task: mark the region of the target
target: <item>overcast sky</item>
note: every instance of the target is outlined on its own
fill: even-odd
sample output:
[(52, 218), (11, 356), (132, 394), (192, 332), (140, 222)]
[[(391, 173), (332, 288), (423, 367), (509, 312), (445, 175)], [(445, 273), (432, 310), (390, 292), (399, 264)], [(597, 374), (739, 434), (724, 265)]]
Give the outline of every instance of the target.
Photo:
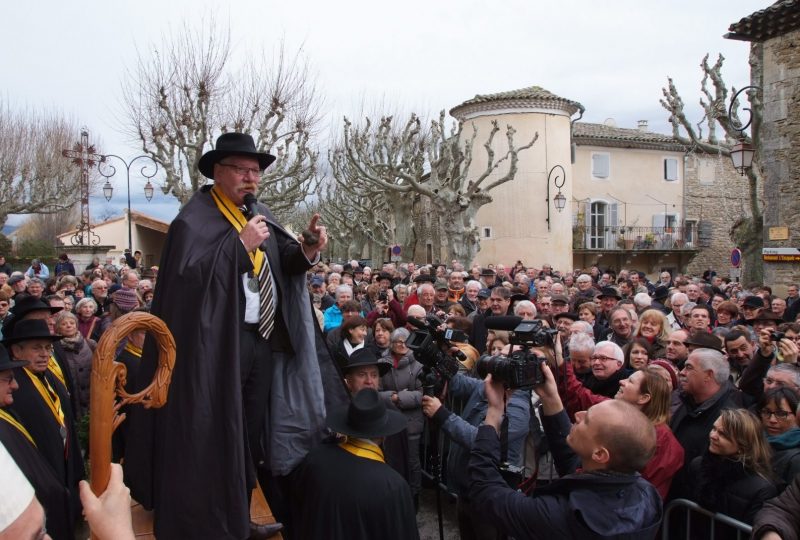
[[(490, 93), (537, 85), (558, 95), (581, 102), (587, 108), (583, 121), (600, 122), (613, 117), (620, 127), (634, 127), (638, 119), (647, 119), (652, 131), (669, 132), (668, 116), (658, 103), (668, 75), (673, 77), (687, 104), (696, 109), (701, 76), (699, 64), (705, 53), (725, 55), (724, 77), (729, 85), (741, 87), (749, 83), (748, 43), (723, 39), (730, 24), (772, 3), (768, 1), (718, 0), (654, 2), (632, 1), (597, 1), (439, 0), (392, 2), (320, 1), (308, 2), (173, 0), (40, 1), (5, 5), (0, 36), (0, 67), (3, 100), (11, 106), (60, 110), (87, 127), (103, 144), (103, 152), (132, 157), (141, 152), (121, 134), (121, 82), (140, 54), (148, 55), (165, 33), (186, 23), (195, 28), (211, 15), (230, 26), (237, 60), (262, 49), (273, 50), (282, 38), (291, 52), (301, 47), (317, 78), (323, 98), (326, 123), (323, 135), (339, 127), (342, 115), (357, 111), (361, 103), (396, 103), (398, 108), (429, 114), (452, 107), (479, 93)], [(169, 220), (177, 211), (176, 203), (159, 192), (149, 205), (142, 196), (134, 195), (134, 208)], [(124, 205), (124, 178), (116, 182), (113, 205)], [(92, 197), (92, 215), (109, 209), (103, 197)]]

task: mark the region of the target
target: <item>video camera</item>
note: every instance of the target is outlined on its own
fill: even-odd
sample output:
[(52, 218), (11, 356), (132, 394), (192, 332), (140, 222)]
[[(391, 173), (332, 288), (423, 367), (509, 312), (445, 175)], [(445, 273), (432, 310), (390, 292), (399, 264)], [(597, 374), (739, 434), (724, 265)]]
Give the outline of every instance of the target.
[(424, 322), (412, 317), (408, 317), (408, 323), (416, 327), (405, 342), (408, 348), (413, 351), (416, 359), (439, 379), (449, 380), (453, 376), (458, 373), (460, 364), (457, 360), (466, 360), (466, 355), (459, 350), (449, 355), (449, 350), (452, 346), (452, 342), (467, 342), (467, 337), (464, 332), (453, 329), (439, 330), (444, 323), (434, 315), (428, 314)]
[[(510, 332), (510, 344), (513, 352), (508, 356), (500, 355), (489, 356), (485, 355), (479, 359), (476, 368), (479, 377), (484, 378), (488, 374), (492, 374), (493, 379), (501, 382), (507, 387), (512, 389), (533, 387), (544, 383), (544, 376), (540, 366), (546, 359), (530, 350), (533, 347), (553, 346), (557, 330), (544, 327), (540, 320), (523, 320), (519, 317), (487, 317), (486, 322), (486, 328), (497, 330), (505, 330)], [(522, 346), (522, 350), (513, 351), (515, 345)]]

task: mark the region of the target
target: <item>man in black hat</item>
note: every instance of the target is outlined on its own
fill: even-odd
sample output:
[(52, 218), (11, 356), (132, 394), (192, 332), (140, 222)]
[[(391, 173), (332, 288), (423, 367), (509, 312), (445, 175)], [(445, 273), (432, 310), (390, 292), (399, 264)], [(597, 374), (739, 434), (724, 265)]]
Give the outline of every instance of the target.
[(328, 413), (327, 424), (330, 429), (344, 438), (321, 445), (310, 452), (296, 474), (303, 489), (298, 491), (294, 507), (298, 511), (296, 538), (323, 538), (331, 540), (385, 539), (410, 540), (419, 538), (414, 507), (408, 483), (395, 471), (384, 462), (384, 455), (380, 445), (383, 438), (401, 431), (408, 423), (402, 413), (387, 408), (374, 388), (364, 388), (354, 396), (351, 404), (338, 407)]
[[(208, 538), (262, 538), (270, 534), (249, 521), (250, 497), (258, 471), (275, 515), (282, 518), (280, 485), (289, 486), (288, 476), (323, 435), (325, 407), (346, 401), (347, 395), (336, 367), (322, 345), (306, 287), (305, 272), (318, 262), (328, 234), (315, 215), (301, 240), (284, 229), (265, 206), (255, 202), (263, 172), (276, 158), (257, 149), (251, 135), (227, 132), (218, 138), (215, 149), (205, 153), (198, 161), (198, 171), (215, 182), (198, 190), (171, 224), (162, 256), (152, 312), (164, 320), (175, 338), (177, 355), (168, 404), (159, 410), (132, 410), (126, 450), (126, 473), (134, 497), (146, 507), (155, 509), (154, 532), (160, 538), (192, 538), (200, 532)], [(147, 340), (136, 387), (147, 385), (155, 372), (157, 353), (154, 344)]]
[(81, 509), (77, 484), (85, 475), (81, 451), (77, 437), (69, 394), (65, 385), (48, 369), (51, 359), (53, 341), (59, 340), (61, 336), (51, 335), (46, 322), (39, 319), (27, 319), (15, 323), (12, 334), (6, 334), (3, 343), (14, 360), (22, 362), (26, 365), (13, 368), (13, 376), (19, 387), (14, 394), (13, 403), (7, 408), (26, 431), (61, 485), (69, 492), (65, 514), (71, 527), (79, 517)]
[(69, 516), (69, 492), (63, 482), (58, 479), (53, 469), (44, 458), (27, 429), (9, 409), (14, 401), (13, 393), (20, 389), (13, 369), (28, 366), (29, 362), (11, 360), (4, 346), (0, 346), (0, 445), (5, 447), (16, 464), (33, 487), (37, 498), (43, 505), (47, 518), (47, 529), (49, 534), (55, 538), (72, 538), (74, 533)]

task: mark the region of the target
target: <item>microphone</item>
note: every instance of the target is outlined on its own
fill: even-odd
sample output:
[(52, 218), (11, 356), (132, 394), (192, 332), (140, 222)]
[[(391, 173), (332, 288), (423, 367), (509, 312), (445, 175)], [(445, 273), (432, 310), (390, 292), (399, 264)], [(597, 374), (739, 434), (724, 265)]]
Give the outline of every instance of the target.
[(512, 331), (516, 329), (518, 325), (522, 322), (522, 318), (518, 316), (490, 316), (485, 319), (485, 325), (487, 329), (508, 331)]
[[(257, 204), (257, 200), (255, 196), (251, 193), (247, 193), (244, 197), (243, 203), (251, 217), (263, 215), (258, 209)], [(261, 243), (260, 249), (265, 252), (267, 251), (267, 238)]]

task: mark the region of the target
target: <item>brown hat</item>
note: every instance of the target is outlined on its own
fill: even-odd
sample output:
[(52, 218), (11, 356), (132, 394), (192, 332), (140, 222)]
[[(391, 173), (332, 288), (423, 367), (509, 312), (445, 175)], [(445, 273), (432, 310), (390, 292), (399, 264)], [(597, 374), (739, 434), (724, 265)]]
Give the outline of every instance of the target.
[(569, 304), (569, 300), (567, 296), (561, 294), (551, 295), (551, 303), (556, 304), (554, 303), (559, 303), (567, 305)]
[(684, 342), (685, 345), (690, 346), (690, 345), (698, 348), (707, 348), (716, 350), (722, 353), (726, 353), (723, 349), (722, 342), (718, 336), (705, 332), (694, 332)]
[(663, 359), (657, 359), (657, 360), (650, 361), (648, 365), (658, 366), (664, 368), (668, 373), (670, 377), (672, 384), (673, 389), (678, 389), (678, 382), (677, 371), (674, 365), (667, 360)]

